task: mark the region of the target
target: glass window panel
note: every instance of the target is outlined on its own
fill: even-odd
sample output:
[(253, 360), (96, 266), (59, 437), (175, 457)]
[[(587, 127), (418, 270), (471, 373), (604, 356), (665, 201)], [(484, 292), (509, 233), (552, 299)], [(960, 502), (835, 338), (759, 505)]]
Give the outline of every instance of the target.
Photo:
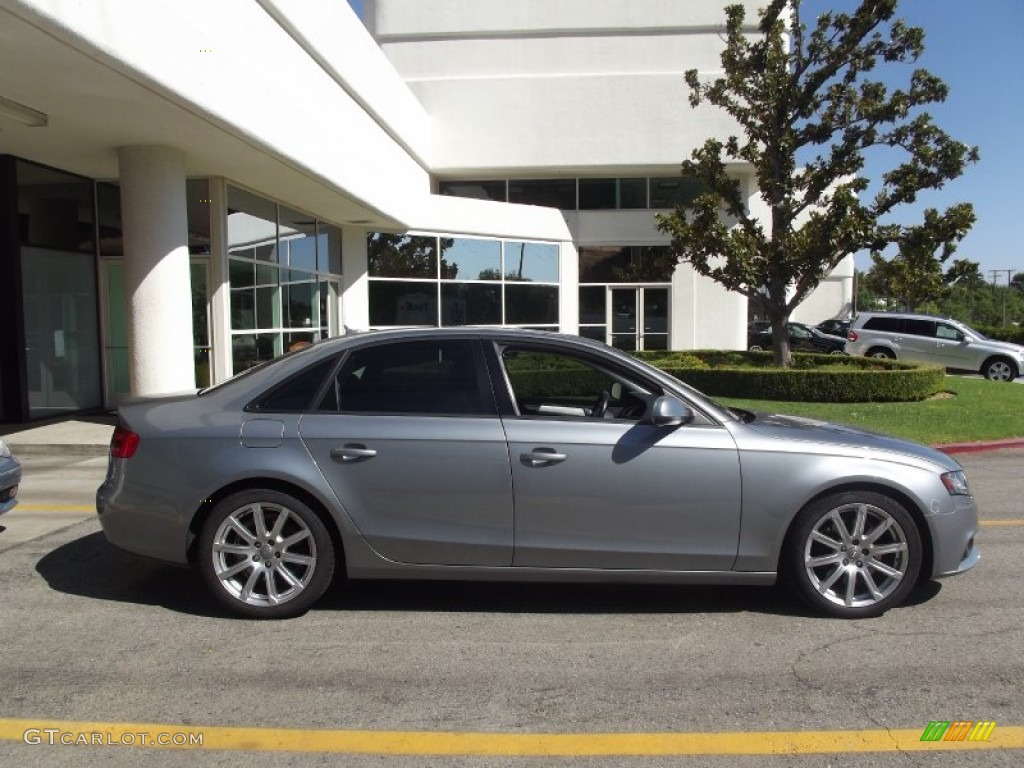
[(369, 275), (373, 277), (416, 278), (438, 278), (437, 251), (437, 238), (433, 237), (380, 233), (371, 233), (368, 237), (368, 253)]
[(314, 323), (313, 309), (315, 300), (316, 283), (312, 281), (290, 283), (282, 286), (282, 299), (285, 310), (284, 327), (295, 328), (312, 327)]
[(113, 184), (105, 183), (98, 183), (96, 187), (99, 221), (99, 243), (101, 256), (119, 257), (123, 255), (123, 238), (119, 187)]
[(650, 208), (655, 209), (671, 209), (680, 204), (690, 204), (704, 191), (703, 185), (696, 179), (688, 177), (656, 177), (650, 179)]
[(325, 379), (331, 373), (338, 358), (333, 357), (311, 366), (297, 375), (292, 377), (265, 396), (255, 406), (256, 410), (264, 412), (288, 412), (303, 411), (312, 405), (313, 398), (317, 395)]
[(580, 283), (588, 283), (670, 282), (677, 260), (669, 246), (587, 246), (579, 248), (580, 272)]
[(579, 322), (583, 324), (606, 324), (606, 290), (604, 286), (597, 286), (593, 287), (580, 287), (580, 311)]
[(277, 355), (281, 344), (280, 333), (263, 333), (259, 334), (235, 334), (232, 338), (233, 373), (237, 374), (260, 363), (273, 359)]
[(501, 280), (501, 241), (463, 238), (442, 239), (441, 277), (447, 279), (474, 280)]
[(371, 281), (369, 285), (369, 303), (370, 325), (377, 326), (400, 325), (425, 325), (434, 326), (438, 325), (437, 282), (407, 282)]
[(644, 333), (655, 333), (659, 334), (668, 333), (669, 290), (665, 289), (648, 288), (643, 290), (644, 326)]
[(229, 265), (231, 328), (239, 330), (255, 329), (255, 297), (254, 290), (255, 272), (253, 263), (236, 259), (229, 259)]
[(505, 322), (511, 325), (534, 324), (558, 324), (558, 286), (520, 285), (505, 285)]
[(443, 181), (438, 183), (438, 191), (441, 195), (506, 202), (506, 189), (506, 181), (502, 180), (463, 180)]
[(624, 209), (643, 209), (647, 207), (647, 178), (625, 178), (621, 179), (579, 179), (579, 210)]
[(18, 223), (21, 244), (58, 251), (95, 254), (95, 237), (93, 199), (93, 181), (23, 161), (16, 163)]
[(191, 263), (190, 267), (193, 328), (194, 346), (206, 346), (209, 342), (208, 315), (207, 307), (208, 303), (207, 270), (205, 263)]
[(250, 288), (255, 286), (255, 271), (253, 263), (236, 259), (229, 259), (229, 277), (230, 285), (232, 290), (238, 290), (244, 288)]
[(576, 210), (576, 179), (549, 179), (547, 180), (509, 180), (508, 186), (509, 202), (557, 208), (564, 210)]
[(446, 326), (469, 325), (501, 325), (501, 290), (499, 285), (456, 283), (446, 283), (441, 286), (442, 306), (442, 324)]
[(510, 241), (505, 244), (505, 280), (516, 281), (557, 283), (559, 279), (559, 249), (557, 245), (551, 244), (519, 242)]
[(211, 212), (209, 183), (207, 179), (187, 179), (186, 184), (188, 240), (189, 254), (194, 255), (210, 255)]
[(256, 287), (255, 292), (256, 318), (256, 328), (280, 328), (280, 289), (276, 287)]
[(277, 207), (274, 202), (232, 186), (228, 186), (228, 254), (267, 261), (277, 261)]
[(422, 341), (380, 345), (353, 351), (338, 374), (335, 386), (330, 388), (320, 406), (322, 410), (338, 410), (349, 413), (445, 413), (490, 415), (494, 413), (493, 398), (484, 395), (471, 340)]
[(591, 326), (581, 327), (578, 334), (582, 337), (592, 339), (604, 343), (606, 339), (607, 328), (604, 324), (599, 326)]
[(282, 206), (280, 210), (279, 240), (282, 257), (281, 262), (295, 268), (313, 272), (317, 270), (317, 252), (316, 221), (314, 217)]
[(320, 222), (318, 230), (317, 261), (317, 271), (338, 275), (342, 274), (342, 263), (341, 228)]

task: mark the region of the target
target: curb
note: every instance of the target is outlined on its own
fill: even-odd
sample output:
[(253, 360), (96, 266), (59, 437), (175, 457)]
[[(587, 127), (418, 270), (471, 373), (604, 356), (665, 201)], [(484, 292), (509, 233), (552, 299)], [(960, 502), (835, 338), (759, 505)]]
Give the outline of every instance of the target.
[(1009, 439), (977, 442), (945, 444), (932, 446), (946, 454), (975, 453), (1005, 449), (1024, 448), (1024, 438), (1013, 438)]

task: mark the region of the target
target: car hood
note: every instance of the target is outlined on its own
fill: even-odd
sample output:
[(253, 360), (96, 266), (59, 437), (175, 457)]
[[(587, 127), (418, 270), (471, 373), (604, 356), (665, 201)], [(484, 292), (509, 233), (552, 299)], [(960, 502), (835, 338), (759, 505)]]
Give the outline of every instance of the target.
[(987, 339), (982, 342), (987, 346), (1007, 351), (1019, 357), (1024, 356), (1024, 346), (1019, 345), (1011, 342), (1000, 341), (991, 339)]
[(884, 458), (891, 461), (901, 456), (913, 463), (926, 462), (949, 471), (960, 469), (960, 465), (951, 457), (934, 448), (898, 438), (849, 426), (800, 417), (755, 412), (755, 421), (743, 423), (744, 428), (759, 437), (775, 441), (785, 441), (803, 450), (828, 451), (838, 455), (881, 458), (880, 454), (885, 454)]

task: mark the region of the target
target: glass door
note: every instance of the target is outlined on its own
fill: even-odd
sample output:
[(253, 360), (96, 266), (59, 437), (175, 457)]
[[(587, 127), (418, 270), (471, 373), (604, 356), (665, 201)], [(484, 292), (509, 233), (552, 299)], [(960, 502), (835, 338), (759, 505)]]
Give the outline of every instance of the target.
[(669, 289), (660, 287), (609, 287), (609, 312), (608, 325), (610, 329), (609, 343), (616, 348), (626, 351), (668, 349), (669, 305)]

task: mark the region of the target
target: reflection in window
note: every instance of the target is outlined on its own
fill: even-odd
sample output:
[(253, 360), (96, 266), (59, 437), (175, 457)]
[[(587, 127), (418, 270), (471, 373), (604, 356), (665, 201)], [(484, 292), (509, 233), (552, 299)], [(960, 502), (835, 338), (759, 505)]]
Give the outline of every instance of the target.
[(441, 277), (445, 279), (474, 280), (501, 280), (501, 243), (495, 240), (460, 238), (442, 239)]
[(369, 274), (372, 277), (409, 278), (437, 278), (437, 238), (433, 237), (380, 233), (371, 233), (367, 241)]
[(279, 244), (281, 254), (280, 263), (311, 272), (317, 270), (316, 220), (310, 216), (281, 206), (280, 211)]
[(557, 283), (559, 279), (558, 257), (559, 251), (557, 246), (550, 244), (518, 242), (505, 242), (505, 274), (506, 280), (516, 281), (545, 282)]
[(669, 246), (587, 246), (579, 248), (580, 272), (580, 283), (605, 283), (670, 282), (678, 260)]
[(466, 340), (403, 342), (360, 349), (350, 354), (321, 403), (319, 410), (348, 413), (459, 414), (494, 414), (493, 400), (482, 392), (472, 341)]
[(229, 255), (274, 262), (278, 261), (277, 236), (277, 207), (274, 202), (229, 185), (228, 190), (228, 251)]
[(501, 202), (507, 202), (506, 180), (457, 180), (455, 181), (444, 181), (439, 183), (438, 188), (439, 194), (464, 198), (489, 200)]

